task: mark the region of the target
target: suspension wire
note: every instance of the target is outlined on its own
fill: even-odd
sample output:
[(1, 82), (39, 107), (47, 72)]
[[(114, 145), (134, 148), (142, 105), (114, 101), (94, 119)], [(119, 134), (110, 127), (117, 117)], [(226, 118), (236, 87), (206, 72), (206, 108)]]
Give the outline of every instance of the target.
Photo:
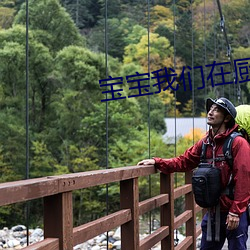
[[(108, 0), (105, 0), (105, 20), (104, 24), (105, 34), (104, 41), (105, 39), (105, 58), (106, 80), (108, 77), (109, 72), (108, 69), (108, 25), (107, 21), (108, 17)], [(106, 102), (106, 169), (108, 169), (109, 165), (108, 158), (109, 154), (108, 156), (109, 137), (108, 128), (109, 128), (108, 109), (108, 102)], [(106, 185), (106, 215), (108, 215), (109, 209), (109, 187), (107, 183)], [(108, 230), (107, 233), (107, 244), (106, 246), (108, 250), (108, 242), (109, 244), (108, 237)], [(106, 99), (108, 99), (108, 85), (106, 91), (107, 89), (106, 95)]]
[[(195, 115), (195, 101), (194, 84), (194, 70), (192, 70), (192, 86), (193, 86), (192, 89), (192, 107), (193, 123), (193, 145), (195, 141), (194, 125), (195, 127), (194, 123)], [(194, 16), (193, 5), (193, 0), (191, 2), (191, 17), (192, 33), (191, 31), (192, 35), (192, 69), (194, 68), (194, 29), (193, 20)], [(205, 0), (204, 1), (205, 3)]]
[[(218, 49), (217, 60), (223, 59), (223, 58), (224, 52), (223, 54), (224, 47), (227, 47), (226, 42), (226, 40), (222, 38), (223, 34), (222, 32), (220, 33), (216, 33), (217, 45)], [(219, 96), (224, 96), (225, 92), (224, 94), (224, 84), (222, 87), (222, 94), (220, 88), (219, 91), (216, 92), (216, 89), (218, 88), (214, 88), (215, 91), (214, 91), (216, 94), (216, 98), (221, 97)], [(214, 73), (217, 73), (218, 71), (216, 67), (214, 69)], [(229, 90), (230, 99), (231, 99), (230, 86), (229, 84), (229, 88), (230, 92)], [(217, 80), (215, 77), (214, 82), (215, 85), (217, 81)], [(218, 20), (215, 20), (215, 24), (217, 21)], [(216, 26), (218, 27), (217, 24)], [(221, 25), (220, 23), (219, 25)], [(231, 65), (230, 66), (231, 68)]]
[(29, 18), (28, 1), (30, 0), (26, 0), (26, 179), (29, 179)]
[[(174, 69), (175, 72), (176, 68), (176, 4), (175, 0), (173, 0), (173, 24), (174, 28), (173, 33), (174, 38), (173, 39), (174, 53), (173, 57)], [(177, 95), (177, 91), (174, 91), (174, 111), (175, 117), (174, 122), (175, 134), (174, 139), (175, 137), (174, 144), (174, 156), (176, 156), (177, 152), (177, 139), (176, 141), (177, 133), (177, 123), (176, 119), (177, 113), (176, 108), (177, 110), (176, 101)], [(177, 176), (175, 173), (175, 187), (177, 184)]]
[[(204, 70), (205, 68), (204, 73), (204, 77), (206, 80), (207, 70), (206, 72), (206, 68), (205, 64), (206, 66), (207, 56), (206, 58), (207, 51), (206, 36), (206, 0), (204, 0)], [(204, 87), (205, 92), (205, 96), (207, 96), (207, 87), (205, 83), (205, 89)], [(192, 13), (192, 17), (193, 19), (193, 15)]]
[[(220, 26), (221, 30), (223, 33), (227, 46), (227, 56), (230, 61), (230, 65), (232, 74), (233, 74), (234, 90), (234, 97), (235, 95), (235, 91), (236, 77), (236, 73), (234, 67), (234, 62), (232, 53), (231, 46), (228, 39), (225, 22), (225, 19), (223, 15), (221, 7), (220, 0), (217, 0), (217, 3), (221, 20), (220, 21)], [(238, 103), (241, 104), (242, 102), (241, 89), (240, 82), (237, 87), (237, 95)]]
[[(148, 38), (147, 36), (148, 42), (148, 72), (150, 72), (150, 0), (147, 0), (147, 14), (148, 12), (147, 19), (147, 26)], [(150, 95), (148, 95), (148, 158), (152, 157), (151, 156), (151, 146), (150, 148), (151, 142), (151, 133), (150, 126), (151, 128), (150, 110)], [(149, 232), (151, 235), (152, 221), (152, 213), (150, 210), (149, 215)], [(149, 197), (151, 197), (152, 194), (151, 189), (151, 175), (148, 176), (149, 193)], [(148, 83), (150, 87), (150, 80), (148, 80)]]
[[(29, 179), (29, 0), (26, 0), (26, 45), (25, 49), (26, 57), (26, 122), (25, 120), (26, 126), (26, 174), (25, 179)], [(27, 232), (26, 233), (27, 245), (29, 245), (29, 220), (30, 202), (26, 202), (25, 210), (26, 218), (26, 228)]]
[[(174, 14), (173, 18), (174, 26), (174, 72), (176, 69), (176, 2), (177, 1), (173, 0), (174, 8)], [(175, 113), (175, 149), (174, 153), (176, 157), (177, 151), (177, 143), (176, 139), (177, 133), (176, 119), (177, 113), (176, 109), (177, 109), (176, 101), (177, 95), (177, 91), (174, 92), (175, 99), (174, 103)]]
[[(176, 2), (177, 1), (173, 0), (173, 6), (174, 4), (173, 13), (174, 11), (173, 15), (174, 33), (174, 73), (176, 69)], [(176, 157), (177, 153), (177, 118), (177, 91), (175, 91), (174, 94), (175, 99), (174, 102), (175, 117), (174, 121), (175, 131), (175, 141), (174, 146), (175, 144), (174, 150), (174, 154)], [(176, 245), (178, 245), (179, 241), (177, 228), (175, 231), (176, 235), (175, 236)], [(177, 187), (178, 179), (177, 173), (175, 173), (175, 187)]]
[[(207, 59), (207, 43), (206, 34), (207, 28), (206, 23), (207, 25), (206, 7), (206, 0), (204, 0), (204, 74), (205, 82), (205, 86), (204, 91), (205, 97), (206, 99), (208, 94), (207, 79), (207, 71), (206, 67)], [(214, 46), (216, 46), (216, 41), (214, 38)], [(214, 60), (216, 60), (216, 57), (214, 52)], [(205, 130), (207, 130), (207, 126), (205, 126)], [(215, 28), (214, 29), (215, 31)], [(215, 39), (215, 36), (214, 37)]]
[[(216, 5), (215, 7), (216, 3), (215, 4), (216, 0), (213, 1), (213, 7), (214, 11), (213, 15), (214, 13), (214, 61), (218, 60), (217, 59), (217, 31), (215, 23), (216, 23), (216, 16), (215, 11)], [(216, 81), (216, 79), (213, 80)]]
[(76, 25), (79, 29), (79, 0), (76, 0)]

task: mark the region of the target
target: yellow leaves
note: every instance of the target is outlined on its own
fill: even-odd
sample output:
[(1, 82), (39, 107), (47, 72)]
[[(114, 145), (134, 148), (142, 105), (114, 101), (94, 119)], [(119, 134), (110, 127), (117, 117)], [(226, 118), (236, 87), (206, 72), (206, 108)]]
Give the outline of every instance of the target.
[[(134, 62), (141, 65), (143, 68), (144, 72), (148, 72), (148, 57), (150, 60), (150, 71), (158, 70), (164, 67), (170, 67), (173, 65), (173, 61), (172, 57), (173, 53), (173, 47), (170, 46), (170, 42), (165, 37), (161, 37), (155, 33), (150, 33), (148, 38), (148, 35), (143, 35), (140, 40), (138, 44), (131, 44), (125, 47), (125, 52), (124, 63), (129, 63)], [(150, 45), (149, 51), (148, 49), (149, 43)], [(149, 37), (149, 42), (148, 40)]]
[(183, 108), (184, 116), (191, 116), (192, 114), (193, 107), (193, 103), (192, 99), (190, 99), (186, 102), (188, 103), (185, 103), (185, 107)]
[[(179, 111), (176, 107), (181, 104), (180, 103), (180, 102), (175, 101), (175, 97), (173, 92), (169, 92), (171, 91), (168, 89), (164, 91), (163, 90), (165, 86), (162, 86), (162, 90), (159, 94), (159, 96), (162, 101), (166, 107), (166, 114), (164, 114), (168, 117), (180, 117), (180, 115), (181, 115)], [(173, 88), (174, 86), (176, 84), (173, 84)]]
[[(124, 63), (127, 64), (133, 63), (141, 66), (143, 71), (138, 73), (144, 73), (162, 70), (158, 75), (162, 75), (166, 74), (164, 67), (174, 69), (174, 63), (173, 48), (167, 38), (159, 36), (160, 35), (155, 33), (151, 33), (148, 35), (143, 35), (140, 40), (137, 44), (129, 44), (125, 49)], [(168, 91), (163, 91), (159, 94), (162, 101), (169, 106), (168, 115), (175, 116), (174, 107), (174, 95)], [(182, 69), (183, 64), (180, 58), (176, 57), (175, 60), (176, 65), (175, 72), (176, 74), (180, 74)], [(162, 89), (166, 87), (169, 83), (162, 83)], [(174, 87), (178, 82), (175, 81), (172, 86)], [(168, 72), (169, 75), (172, 72)], [(179, 111), (177, 115), (179, 117)]]
[(171, 29), (173, 29), (173, 15), (172, 11), (168, 8), (163, 6), (157, 5), (151, 9), (150, 17), (152, 25), (151, 26), (153, 32), (157, 27), (161, 26), (159, 25), (165, 26)]
[(13, 7), (13, 9), (5, 7), (0, 7), (0, 30), (1, 28), (6, 29), (10, 27), (11, 27), (14, 17), (14, 11), (15, 11)]
[(200, 117), (207, 117), (207, 113), (205, 112), (201, 112)]
[(201, 33), (204, 31), (204, 20), (206, 24), (206, 29), (212, 31), (214, 25), (215, 15), (216, 14), (218, 13), (218, 9), (217, 5), (215, 5), (213, 0), (208, 0), (206, 1), (205, 10), (205, 16), (204, 13), (204, 3), (203, 1), (195, 7), (194, 12), (194, 21), (193, 23), (196, 29)]
[[(194, 7), (194, 25), (197, 30), (202, 34), (204, 30), (204, 23), (205, 21), (206, 29), (206, 33), (212, 32), (216, 24), (214, 23), (220, 20), (218, 9), (218, 5), (214, 3), (214, 0), (206, 0), (206, 2), (204, 6), (204, 1), (202, 1)], [(231, 34), (236, 25), (237, 26), (241, 24), (244, 18), (244, 13), (243, 13), (246, 8), (247, 5), (249, 5), (249, 0), (221, 0), (220, 2), (224, 17), (225, 17), (227, 27), (230, 26), (230, 30)], [(204, 7), (205, 5), (205, 9), (204, 11)], [(204, 16), (204, 12), (205, 10), (205, 14)]]
[(250, 50), (249, 46), (248, 48), (241, 47), (241, 46), (235, 49), (234, 50), (234, 55), (235, 59), (240, 59), (249, 58), (250, 56)]
[(154, 18), (154, 16), (158, 18), (159, 19), (164, 19), (169, 18), (173, 19), (173, 15), (171, 10), (170, 9), (165, 7), (161, 5), (157, 5), (152, 8), (151, 14)]
[(195, 142), (201, 139), (202, 139), (203, 135), (204, 137), (205, 131), (199, 128), (193, 128), (195, 129), (191, 129), (189, 133), (185, 135), (184, 134), (184, 139), (192, 141), (190, 140), (192, 140), (196, 141)]
[[(161, 26), (165, 26), (172, 30), (174, 29), (173, 20), (167, 19), (166, 20), (162, 20), (157, 22), (157, 27)], [(176, 28), (177, 30), (177, 27)], [(153, 30), (154, 32), (154, 29)]]
[(159, 95), (161, 99), (165, 105), (171, 105), (174, 101), (174, 94), (169, 91), (171, 90), (167, 90), (165, 91), (161, 91), (159, 94)]
[(201, 139), (202, 139), (205, 133), (206, 132), (199, 128), (192, 128), (189, 133), (180, 138), (177, 143), (177, 155), (179, 155), (186, 151), (185, 150), (191, 146), (196, 142)]
[(231, 7), (236, 9), (241, 8), (246, 5), (248, 4), (248, 0), (236, 0), (238, 1), (232, 0), (224, 0), (224, 1), (222, 0), (222, 5), (225, 5), (223, 4), (227, 5), (231, 6)]

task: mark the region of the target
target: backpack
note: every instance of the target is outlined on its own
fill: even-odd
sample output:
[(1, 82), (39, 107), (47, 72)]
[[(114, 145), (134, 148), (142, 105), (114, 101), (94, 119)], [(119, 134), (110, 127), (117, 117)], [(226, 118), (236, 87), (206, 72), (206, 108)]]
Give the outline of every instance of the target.
[[(207, 144), (203, 143), (202, 146), (201, 161), (197, 169), (193, 173), (192, 179), (192, 183), (193, 191), (196, 203), (201, 207), (206, 208), (215, 207), (219, 203), (219, 199), (223, 191), (221, 187), (221, 170), (218, 168), (213, 166), (213, 164), (206, 162), (205, 156), (206, 154)], [(242, 136), (242, 134), (237, 132), (233, 132), (227, 137), (225, 142), (223, 146), (223, 151), (224, 157), (218, 157), (213, 160), (217, 161), (221, 161), (226, 160), (231, 170), (233, 166), (232, 147), (233, 140), (238, 136)], [(229, 197), (233, 200), (233, 186), (231, 181), (227, 186), (226, 190)]]
[(246, 140), (250, 143), (250, 139), (249, 141), (250, 135), (250, 105), (240, 105), (236, 107), (235, 106), (237, 113), (235, 120), (236, 122), (239, 126), (239, 130), (243, 135)]

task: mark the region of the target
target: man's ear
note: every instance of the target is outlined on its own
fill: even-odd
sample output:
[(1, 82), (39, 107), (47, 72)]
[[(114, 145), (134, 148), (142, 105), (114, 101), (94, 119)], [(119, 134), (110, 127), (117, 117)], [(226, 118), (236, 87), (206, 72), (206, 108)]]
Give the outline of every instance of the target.
[(228, 114), (228, 116), (227, 114), (224, 120), (225, 122), (229, 122), (232, 118), (231, 115)]

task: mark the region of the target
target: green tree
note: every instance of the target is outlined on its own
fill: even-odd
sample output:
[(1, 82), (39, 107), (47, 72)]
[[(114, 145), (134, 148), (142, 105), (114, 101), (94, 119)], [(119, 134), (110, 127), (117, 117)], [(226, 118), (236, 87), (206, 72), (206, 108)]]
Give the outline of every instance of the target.
[[(35, 131), (41, 131), (45, 123), (49, 122), (46, 118), (45, 114), (48, 109), (51, 95), (55, 89), (51, 83), (52, 79), (50, 77), (52, 69), (52, 57), (48, 48), (38, 42), (34, 37), (34, 33), (30, 30), (29, 53), (30, 51), (29, 62), (29, 84), (31, 89), (30, 93), (31, 103), (31, 124)], [(2, 41), (2, 48), (0, 54), (2, 66), (1, 69), (2, 73), (1, 75), (5, 93), (4, 95), (16, 97), (11, 99), (12, 101), (17, 100), (11, 104), (24, 112), (24, 101), (23, 97), (25, 96), (25, 52), (25, 27), (17, 25), (12, 28), (1, 32), (0, 33), (0, 41)], [(23, 101), (19, 101), (21, 97)]]
[(65, 7), (70, 14), (76, 25), (79, 29), (91, 28), (92, 27), (96, 25), (98, 21), (101, 17), (101, 6), (100, 1), (96, 0), (87, 0), (83, 1), (75, 0), (60, 0), (61, 4)]
[[(239, 73), (239, 65), (238, 65), (237, 69), (238, 83), (236, 84), (240, 84), (240, 85), (242, 92), (242, 100), (240, 100), (244, 103), (249, 103), (250, 99), (250, 91), (248, 87), (249, 85), (249, 81), (242, 83), (240, 83), (238, 82), (242, 80)], [(234, 56), (235, 60), (240, 59), (249, 58), (250, 56), (250, 48), (245, 48), (240, 46), (234, 50)], [(246, 74), (245, 77), (243, 76), (244, 80), (246, 76)]]
[(165, 27), (169, 29), (173, 30), (174, 26), (173, 19), (173, 13), (170, 8), (166, 7), (162, 5), (157, 5), (152, 7), (150, 15), (151, 26), (154, 32), (155, 32), (155, 29), (160, 26)]
[(13, 108), (3, 109), (4, 112), (0, 113), (1, 122), (0, 123), (0, 133), (1, 149), (1, 153), (3, 156), (3, 168), (1, 168), (1, 182), (19, 180), (25, 178), (25, 135), (24, 120), (22, 120), (22, 117), (19, 117), (15, 114), (13, 114)]
[[(163, 37), (159, 37), (159, 35), (154, 33), (151, 33), (149, 37), (150, 41), (150, 59), (151, 71), (158, 70), (165, 67), (173, 67), (173, 61), (172, 59), (173, 49), (167, 39)], [(126, 46), (125, 50), (124, 63), (138, 62), (138, 64), (142, 66), (144, 71), (147, 72), (148, 70), (148, 37), (149, 36), (145, 35), (140, 39), (140, 42), (136, 44), (131, 44), (127, 46)]]
[[(107, 52), (111, 57), (117, 58), (121, 61), (123, 57), (124, 53), (124, 49), (130, 42), (128, 38), (130, 35), (135, 24), (135, 23), (132, 19), (126, 18), (119, 19), (117, 18), (108, 18), (107, 21), (107, 48)], [(87, 40), (88, 46), (91, 50), (96, 51), (105, 52), (106, 48), (105, 49), (105, 44), (103, 39), (104, 35), (105, 20), (103, 18), (94, 28), (89, 31)], [(137, 36), (141, 36), (138, 33)]]
[[(30, 30), (36, 31), (36, 39), (54, 52), (62, 49), (66, 46), (73, 45), (83, 45), (84, 43), (83, 38), (80, 34), (78, 30), (70, 16), (62, 6), (60, 5), (58, 0), (42, 0), (38, 2), (34, 0), (30, 0), (29, 3), (29, 18), (30, 22), (29, 26)], [(15, 18), (14, 25), (19, 24), (26, 25), (26, 7), (24, 3)]]
[(30, 162), (30, 177), (33, 178), (42, 177), (52, 175), (56, 174), (55, 173), (54, 165), (55, 166), (56, 165), (56, 161), (48, 150), (47, 147), (44, 142), (33, 141), (32, 143), (31, 150), (33, 152), (33, 156)]
[(23, 63), (25, 59), (24, 48), (23, 46), (15, 42), (11, 42), (7, 43), (2, 43), (0, 49), (0, 71), (1, 93), (0, 104), (1, 110), (0, 114), (1, 118), (0, 127), (0, 139), (2, 143), (2, 148), (4, 155), (4, 164), (16, 174), (12, 175), (9, 175), (7, 169), (6, 172), (5, 180), (23, 179), (25, 175), (25, 137), (24, 108), (25, 98), (24, 100), (25, 93), (22, 86), (24, 81), (24, 67)]
[[(56, 120), (53, 118), (55, 124), (57, 124), (57, 130), (53, 129), (54, 125), (53, 126), (51, 132), (55, 133), (55, 140), (50, 142), (51, 148), (59, 148), (59, 145), (63, 145), (67, 141), (66, 145), (70, 145), (72, 141), (79, 145), (85, 144), (83, 140), (80, 144), (80, 140), (78, 133), (80, 128), (81, 121), (84, 117), (89, 116), (93, 109), (96, 102), (100, 102), (102, 98), (101, 91), (97, 80), (105, 77), (102, 75), (105, 71), (104, 64), (104, 59), (101, 55), (95, 54), (84, 48), (74, 46), (70, 46), (60, 51), (55, 59), (55, 66), (53, 76), (56, 82), (58, 88), (57, 92), (53, 97), (54, 101), (51, 105), (55, 113)], [(51, 140), (50, 133), (48, 139)]]
[(0, 30), (1, 28), (6, 29), (10, 27), (11, 27), (14, 17), (14, 12), (16, 11), (12, 8), (2, 7), (0, 5)]
[[(110, 152), (109, 159), (111, 167), (133, 166), (137, 164), (140, 160), (152, 157), (152, 156), (165, 158), (169, 158), (173, 156), (174, 148), (173, 146), (168, 146), (163, 142), (162, 135), (158, 133), (153, 129), (150, 130), (150, 135), (148, 128), (145, 126), (142, 130), (138, 131), (134, 130), (134, 135), (132, 139), (126, 140), (126, 138), (119, 138), (115, 143), (110, 146)], [(148, 177), (141, 177), (139, 180), (140, 190), (140, 200), (144, 200), (149, 198), (149, 187), (151, 190), (152, 196), (159, 194), (159, 188), (160, 184), (158, 175), (153, 175), (151, 179), (152, 184), (151, 189), (149, 186)], [(118, 188), (117, 184), (113, 184), (109, 186), (110, 192), (110, 198), (112, 202), (112, 205), (116, 210), (119, 206), (119, 196), (115, 195)], [(105, 193), (105, 189), (102, 189), (101, 193), (104, 198)], [(149, 135), (150, 137), (150, 145), (149, 142)]]

